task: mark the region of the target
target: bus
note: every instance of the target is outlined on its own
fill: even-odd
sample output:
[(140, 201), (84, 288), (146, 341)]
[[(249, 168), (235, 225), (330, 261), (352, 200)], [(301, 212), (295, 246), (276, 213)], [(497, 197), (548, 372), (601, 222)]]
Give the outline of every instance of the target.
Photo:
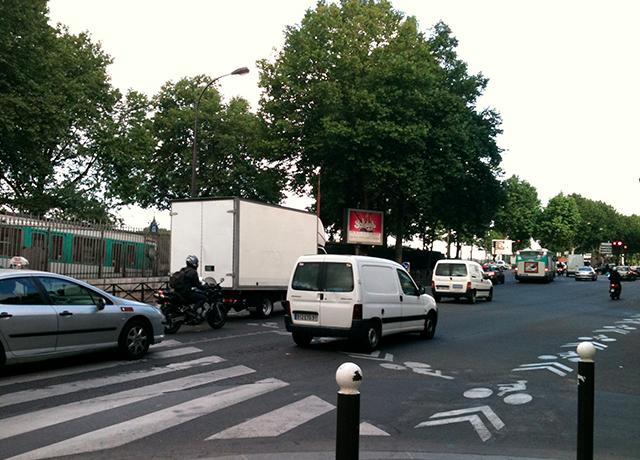
[(552, 252), (545, 248), (537, 249), (528, 248), (516, 252), (516, 258), (515, 279), (520, 282), (523, 281), (539, 281), (550, 282), (554, 280), (556, 273), (556, 257)]

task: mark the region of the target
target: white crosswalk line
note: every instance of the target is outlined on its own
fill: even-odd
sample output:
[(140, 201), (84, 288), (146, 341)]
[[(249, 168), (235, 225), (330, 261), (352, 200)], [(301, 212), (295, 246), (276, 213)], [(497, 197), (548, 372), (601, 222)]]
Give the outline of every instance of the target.
[(79, 454), (114, 448), (151, 435), (252, 398), (288, 386), (286, 382), (276, 379), (265, 379), (252, 384), (240, 385), (227, 389), (130, 420), (78, 436), (13, 457), (9, 460), (32, 460)]
[(134, 403), (153, 398), (168, 392), (183, 390), (222, 380), (249, 374), (256, 371), (244, 366), (235, 366), (229, 368), (212, 371), (140, 387), (107, 395), (53, 407), (3, 419), (0, 424), (0, 440), (82, 417)]
[(197, 353), (203, 351), (199, 348), (195, 347), (182, 347), (184, 348), (179, 348), (167, 350), (160, 351), (151, 353), (150, 357), (154, 359), (160, 359), (173, 357), (184, 356), (184, 355)]
[(42, 388), (26, 390), (16, 392), (3, 395), (0, 401), (0, 407), (4, 407), (21, 403), (72, 393), (78, 391), (102, 387), (158, 375), (166, 374), (172, 372), (221, 362), (225, 360), (217, 356), (210, 356), (186, 362), (172, 363), (162, 367), (156, 367), (146, 370), (141, 370), (122, 373), (106, 377), (100, 377), (67, 383), (47, 386)]
[[(67, 376), (84, 373), (132, 364), (132, 361), (121, 361), (101, 363), (77, 366), (61, 369), (39, 372), (25, 375), (21, 375), (6, 377), (0, 379), (0, 387), (21, 383)], [(150, 347), (150, 352), (143, 361), (145, 362), (150, 359), (160, 359), (168, 357), (173, 357), (203, 351), (192, 346), (189, 351), (167, 356), (164, 351), (160, 352), (153, 352), (159, 348), (166, 348), (183, 345), (180, 341), (170, 340)]]
[(361, 436), (390, 436), (390, 434), (371, 424), (367, 422), (362, 422), (359, 427), (359, 432)]
[(313, 395), (293, 403), (282, 407), (215, 434), (204, 440), (223, 439), (264, 437), (276, 437), (309, 421), (334, 409), (335, 406)]

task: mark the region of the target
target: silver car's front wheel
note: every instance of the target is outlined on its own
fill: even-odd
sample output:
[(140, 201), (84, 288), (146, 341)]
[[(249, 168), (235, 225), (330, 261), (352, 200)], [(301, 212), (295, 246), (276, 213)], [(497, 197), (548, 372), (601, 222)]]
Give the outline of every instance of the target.
[(141, 321), (133, 320), (126, 324), (121, 334), (119, 344), (121, 353), (129, 360), (140, 359), (148, 350), (150, 343), (150, 336), (147, 326)]

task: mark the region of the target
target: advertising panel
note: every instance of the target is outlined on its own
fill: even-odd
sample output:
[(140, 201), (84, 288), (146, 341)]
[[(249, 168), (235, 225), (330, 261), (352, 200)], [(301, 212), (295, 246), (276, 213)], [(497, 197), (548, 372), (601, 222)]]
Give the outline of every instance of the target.
[(492, 240), (492, 254), (497, 255), (512, 255), (512, 240)]
[(347, 209), (347, 237), (346, 242), (350, 244), (383, 245), (383, 216), (382, 212), (366, 210), (352, 209)]

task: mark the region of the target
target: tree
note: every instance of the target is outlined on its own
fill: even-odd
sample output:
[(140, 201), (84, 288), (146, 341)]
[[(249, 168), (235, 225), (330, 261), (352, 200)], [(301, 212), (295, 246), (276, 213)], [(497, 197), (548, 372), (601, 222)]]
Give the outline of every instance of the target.
[(573, 198), (560, 193), (551, 199), (542, 213), (540, 219), (538, 230), (542, 245), (556, 252), (563, 252), (569, 250), (573, 253), (576, 246), (577, 229), (581, 222), (581, 219), (577, 204)]
[(575, 243), (577, 252), (594, 252), (598, 250), (601, 242), (611, 241), (620, 237), (623, 226), (621, 221), (622, 217), (614, 208), (600, 201), (596, 201), (585, 198), (578, 194), (572, 194), (568, 196), (573, 198), (577, 206), (581, 218), (577, 230)]
[(495, 229), (507, 237), (515, 241), (528, 242), (530, 238), (536, 234), (536, 225), (540, 218), (542, 212), (541, 205), (536, 189), (527, 182), (514, 175), (503, 182), (503, 187), (506, 198), (504, 203), (497, 212), (495, 218)]
[(54, 28), (48, 25), (46, 0), (25, 1), (5, 0), (0, 6), (0, 103), (0, 204), (14, 210), (39, 214), (59, 214), (80, 217), (105, 218), (108, 214), (110, 181), (105, 172), (108, 168), (109, 156), (105, 150), (113, 127), (112, 112), (120, 94), (111, 87), (106, 69), (112, 59), (85, 34), (73, 35), (61, 26)]
[(261, 101), (261, 112), (269, 131), (273, 151), (294, 169), (290, 186), (295, 192), (311, 188), (315, 193), (316, 171), (320, 170), (322, 186), (322, 218), (333, 235), (341, 231), (345, 207), (375, 209), (385, 212), (386, 233), (396, 236), (396, 258), (400, 259), (403, 239), (416, 234), (433, 233), (422, 225), (433, 220), (422, 217), (438, 210), (433, 206), (436, 193), (452, 192), (454, 183), (470, 171), (469, 188), (485, 177), (479, 164), (500, 160), (487, 150), (495, 119), (490, 113), (477, 114), (473, 109), (475, 91), (480, 91), (482, 79), (469, 78), (452, 58), (448, 61), (434, 53), (431, 45), (418, 29), (415, 19), (395, 11), (387, 1), (363, 0), (343, 0), (338, 4), (318, 3), (315, 9), (307, 12), (300, 25), (287, 28), (284, 46), (273, 63), (260, 61), (261, 81), (264, 91)]
[[(259, 118), (250, 112), (248, 103), (242, 99), (234, 99), (224, 105), (216, 88), (205, 91), (198, 108), (198, 162), (197, 167), (199, 196), (236, 196), (273, 203), (277, 203), (282, 199), (283, 175), (277, 163), (265, 155), (264, 128)], [(195, 103), (207, 78), (200, 76), (190, 79), (186, 78), (175, 83), (167, 82), (149, 104), (153, 116), (148, 125), (139, 122), (140, 129), (148, 129), (153, 139), (153, 146), (149, 151), (146, 168), (140, 171), (140, 183), (135, 201), (142, 205), (151, 205), (163, 209), (169, 208), (171, 200), (190, 197), (191, 170), (195, 108)]]

